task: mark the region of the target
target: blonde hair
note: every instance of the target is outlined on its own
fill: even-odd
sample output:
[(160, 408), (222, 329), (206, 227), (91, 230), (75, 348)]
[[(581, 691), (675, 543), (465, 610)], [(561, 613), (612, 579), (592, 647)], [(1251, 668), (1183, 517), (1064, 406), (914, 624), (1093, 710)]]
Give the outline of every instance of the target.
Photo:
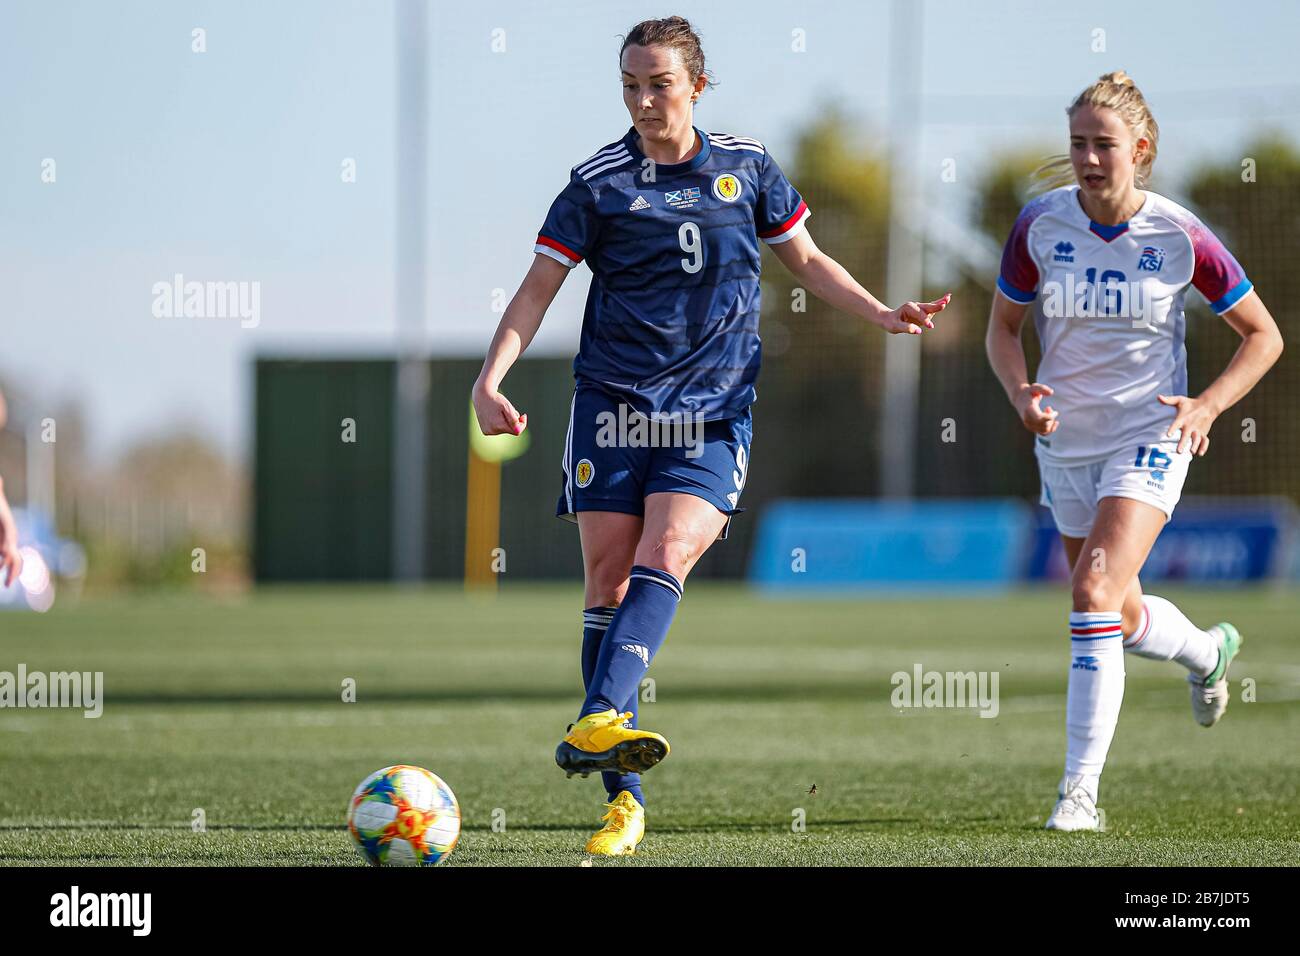
[[(1144, 137), (1150, 145), (1140, 156), (1134, 175), (1135, 185), (1140, 189), (1148, 183), (1158, 148), (1159, 128), (1142, 94), (1130, 76), (1123, 69), (1105, 74), (1079, 94), (1065, 112), (1070, 117), (1083, 105), (1114, 110), (1129, 130), (1135, 142)], [(1075, 179), (1071, 158), (1067, 155), (1059, 155), (1051, 158), (1032, 173), (1036, 192), (1074, 183)]]

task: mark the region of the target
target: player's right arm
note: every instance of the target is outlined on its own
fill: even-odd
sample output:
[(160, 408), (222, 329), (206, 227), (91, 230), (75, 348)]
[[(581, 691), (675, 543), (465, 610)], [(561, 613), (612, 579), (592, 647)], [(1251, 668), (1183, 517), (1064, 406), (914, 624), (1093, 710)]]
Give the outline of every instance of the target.
[(473, 387), (472, 398), (480, 429), (486, 435), (522, 433), (527, 423), (527, 415), (519, 413), (505, 396), (498, 391), (501, 382), (510, 368), (532, 341), (547, 310), (571, 269), (554, 259), (539, 253), (502, 317), (490, 346), (481, 372)]
[(1049, 386), (1029, 380), (1021, 339), (1021, 330), (1029, 308), (1037, 296), (1040, 274), (1029, 244), (1029, 230), (1037, 214), (1032, 202), (1018, 216), (1004, 247), (986, 337), (986, 351), (992, 368), (1025, 427), (1035, 435), (1049, 435), (1058, 428), (1057, 411), (1040, 405), (1042, 398), (1054, 394)]
[(1028, 430), (1038, 435), (1050, 435), (1059, 425), (1058, 414), (1053, 408), (1040, 406), (1042, 398), (1052, 395), (1052, 389), (1046, 385), (1029, 381), (1026, 362), (1021, 340), (1021, 331), (1029, 306), (1012, 300), (998, 291), (994, 296), (986, 337), (986, 351), (990, 364), (1022, 422)]
[(531, 342), (544, 316), (568, 273), (597, 248), (601, 225), (592, 188), (576, 166), (570, 173), (569, 182), (552, 203), (534, 245), (535, 259), (518, 291), (507, 307), (491, 344), (481, 372), (472, 391), (473, 403), (480, 428), (485, 435), (522, 433), (527, 424), (527, 414), (521, 415), (498, 390), (504, 376)]

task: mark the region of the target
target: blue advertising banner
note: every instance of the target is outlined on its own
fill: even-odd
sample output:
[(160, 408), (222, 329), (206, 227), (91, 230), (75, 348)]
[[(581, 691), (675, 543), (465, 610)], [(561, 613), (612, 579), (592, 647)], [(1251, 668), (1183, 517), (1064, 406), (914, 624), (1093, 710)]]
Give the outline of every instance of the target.
[[(1265, 579), (1286, 574), (1293, 553), (1300, 516), (1290, 499), (1279, 497), (1251, 498), (1186, 498), (1181, 502), (1155, 544), (1140, 576), (1145, 581), (1232, 582)], [(1069, 576), (1059, 535), (1046, 508), (1039, 508), (1027, 577), (1031, 580), (1065, 580)]]
[(763, 511), (750, 563), (750, 580), (764, 591), (839, 590), (908, 590), (934, 588), (997, 589), (1007, 587), (1022, 578), (1026, 560), (1026, 543), (1033, 537), (1034, 521), (1030, 507), (1014, 499), (946, 500), (915, 502), (870, 501), (857, 499), (802, 499), (776, 501)]

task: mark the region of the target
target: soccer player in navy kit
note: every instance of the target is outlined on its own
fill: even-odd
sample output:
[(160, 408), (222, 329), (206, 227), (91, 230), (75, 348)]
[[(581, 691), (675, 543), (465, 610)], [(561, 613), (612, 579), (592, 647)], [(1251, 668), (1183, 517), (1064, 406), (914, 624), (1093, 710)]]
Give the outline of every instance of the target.
[(622, 138), (596, 151), (572, 169), (569, 183), (554, 201), (537, 238), (534, 263), (502, 319), (472, 394), (483, 434), (520, 434), (528, 420), (497, 390), (508, 369), (529, 344), (565, 276), (584, 259), (593, 273), (574, 370), (576, 383), (563, 455), (558, 514), (578, 524), (586, 572), (582, 670), (587, 697), (555, 756), (567, 774), (601, 772), (609, 796), (606, 825), (586, 846), (590, 854), (633, 854), (645, 830), (640, 775), (669, 754), (668, 741), (636, 726), (638, 685), (669, 629), (689, 571), (711, 543), (724, 535), (745, 483), (760, 352), (760, 239), (809, 290), (830, 305), (896, 333), (921, 334), (949, 299), (886, 308), (813, 243), (805, 227), (809, 208), (761, 143), (746, 137), (704, 132), (693, 126), (692, 108), (709, 82), (698, 37), (683, 17), (641, 22), (626, 37), (619, 55), (625, 102), (634, 124)]

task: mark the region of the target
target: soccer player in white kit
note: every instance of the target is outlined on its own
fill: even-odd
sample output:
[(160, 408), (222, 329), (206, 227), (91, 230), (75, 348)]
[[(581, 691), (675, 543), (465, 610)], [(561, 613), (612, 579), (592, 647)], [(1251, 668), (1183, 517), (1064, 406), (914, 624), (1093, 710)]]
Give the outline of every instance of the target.
[[(1204, 726), (1214, 725), (1228, 705), (1227, 669), (1241, 642), (1237, 630), (1225, 622), (1202, 631), (1167, 600), (1142, 593), (1137, 575), (1179, 499), (1192, 455), (1204, 456), (1215, 419), (1249, 392), (1283, 351), (1281, 334), (1241, 266), (1202, 222), (1172, 201), (1143, 189), (1157, 152), (1158, 128), (1138, 87), (1122, 71), (1104, 75), (1069, 106), (1070, 153), (1043, 169), (1074, 181), (1036, 197), (1021, 211), (1006, 245), (986, 339), (988, 358), (1025, 427), (1034, 434), (1044, 505), (1051, 509), (1073, 571), (1065, 770), (1047, 829), (1094, 830), (1100, 826), (1096, 804), (1099, 779), (1117, 722), (1124, 689), (1124, 651), (1187, 668), (1194, 718)], [(1198, 396), (1187, 394), (1184, 299), (1190, 284), (1243, 339), (1224, 372)], [(1031, 310), (1043, 354), (1034, 382), (1028, 374), (1020, 337), (1021, 324)]]

